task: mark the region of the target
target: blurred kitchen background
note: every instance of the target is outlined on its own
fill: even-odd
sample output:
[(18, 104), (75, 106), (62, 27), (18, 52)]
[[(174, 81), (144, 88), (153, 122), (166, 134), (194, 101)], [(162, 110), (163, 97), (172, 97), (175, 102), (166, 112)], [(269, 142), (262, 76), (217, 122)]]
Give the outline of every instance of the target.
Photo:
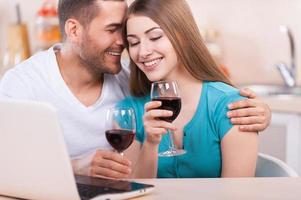
[[(229, 75), (234, 84), (240, 87), (248, 86), (256, 91), (271, 107), (273, 114), (271, 125), (265, 132), (260, 134), (260, 151), (279, 158), (287, 163), (301, 175), (301, 91), (300, 87), (301, 79), (301, 5), (301, 0), (188, 0), (196, 20), (210, 51), (225, 73)], [(20, 46), (30, 50), (30, 55), (46, 47), (59, 38), (58, 32), (55, 28), (56, 14), (49, 5), (56, 4), (56, 0), (28, 0), (24, 1), (10, 0), (0, 0), (0, 73), (7, 69), (7, 55), (10, 49), (16, 49)], [(28, 46), (24, 40), (26, 33), (24, 26), (14, 29), (16, 23), (26, 25), (28, 33)], [(53, 25), (50, 33), (42, 29), (44, 23)], [(18, 12), (17, 3), (19, 3), (20, 16)], [(16, 34), (19, 30), (21, 34)], [(19, 56), (17, 60), (23, 56)], [(294, 65), (293, 70), (290, 69)]]
[[(285, 34), (281, 33), (279, 29), (279, 25), (287, 25), (295, 35), (297, 61), (301, 59), (301, 52), (299, 50), (301, 46), (301, 26), (300, 22), (301, 14), (301, 0), (229, 0), (225, 1), (221, 0), (188, 0), (198, 24), (204, 33), (207, 29), (212, 32), (211, 37), (215, 37), (214, 42), (218, 45), (220, 54), (220, 63), (228, 69), (233, 82), (237, 84), (250, 84), (257, 83), (282, 84), (282, 79), (280, 74), (276, 69), (275, 64), (281, 61), (289, 63), (289, 46), (288, 39)], [(29, 34), (29, 41), (31, 53), (34, 53), (38, 49), (37, 30), (38, 13), (45, 2), (56, 3), (56, 0), (28, 0), (24, 1), (12, 0), (8, 1), (0, 0), (0, 56), (3, 66), (3, 58), (7, 47), (9, 26), (18, 21), (15, 6), (18, 1), (20, 3), (21, 21), (27, 25)], [(297, 72), (301, 77), (301, 66)]]

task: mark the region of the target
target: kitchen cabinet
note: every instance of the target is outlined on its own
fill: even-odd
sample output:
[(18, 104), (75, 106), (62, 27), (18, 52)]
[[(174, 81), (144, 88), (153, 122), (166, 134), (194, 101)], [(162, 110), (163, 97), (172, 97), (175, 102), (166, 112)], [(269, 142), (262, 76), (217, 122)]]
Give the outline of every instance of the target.
[[(266, 101), (270, 106), (272, 110), (272, 118), (270, 126), (264, 131), (260, 133), (259, 140), (259, 151), (267, 154), (271, 155), (280, 159), (286, 163), (291, 167), (301, 176), (301, 111), (301, 100), (297, 98), (295, 99), (270, 99)], [(293, 108), (295, 105), (295, 109)]]

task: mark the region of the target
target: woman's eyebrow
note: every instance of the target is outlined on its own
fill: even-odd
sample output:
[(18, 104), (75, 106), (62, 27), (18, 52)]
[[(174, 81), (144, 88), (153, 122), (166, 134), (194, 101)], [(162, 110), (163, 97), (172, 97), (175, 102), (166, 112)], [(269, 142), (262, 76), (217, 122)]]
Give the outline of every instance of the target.
[(145, 31), (144, 33), (146, 34), (156, 29), (162, 29), (159, 27), (155, 27), (151, 28)]
[[(160, 29), (161, 31), (161, 28), (159, 27), (153, 27), (149, 29), (144, 32), (144, 34), (146, 34), (156, 29)], [(134, 38), (138, 37), (134, 34), (128, 34), (127, 37), (136, 37)]]

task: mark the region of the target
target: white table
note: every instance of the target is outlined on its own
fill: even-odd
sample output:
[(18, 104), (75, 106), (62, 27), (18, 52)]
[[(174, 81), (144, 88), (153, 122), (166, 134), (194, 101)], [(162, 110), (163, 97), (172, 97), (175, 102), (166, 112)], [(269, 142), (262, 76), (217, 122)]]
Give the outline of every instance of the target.
[[(155, 190), (150, 194), (134, 199), (149, 200), (155, 200), (159, 199), (166, 200), (190, 199), (213, 200), (286, 200), (301, 200), (301, 178), (238, 178), (234, 179), (224, 178), (222, 179), (137, 179), (136, 181), (155, 185)], [(11, 200), (11, 198), (0, 197), (1, 200)]]
[(151, 194), (135, 199), (148, 200), (160, 199), (165, 200), (190, 199), (213, 200), (264, 200), (301, 200), (301, 178), (240, 178), (232, 179), (226, 178), (222, 179), (159, 179), (155, 180), (145, 179), (136, 181), (155, 185), (155, 190)]

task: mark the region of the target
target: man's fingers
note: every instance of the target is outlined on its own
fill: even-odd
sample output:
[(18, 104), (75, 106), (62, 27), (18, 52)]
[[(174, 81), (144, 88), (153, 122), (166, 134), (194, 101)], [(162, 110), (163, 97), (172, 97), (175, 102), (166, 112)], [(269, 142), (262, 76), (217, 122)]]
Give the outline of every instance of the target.
[(241, 95), (245, 97), (253, 99), (257, 97), (256, 93), (252, 90), (248, 88), (244, 88), (239, 90), (240, 94)]
[(229, 104), (228, 107), (229, 109), (234, 110), (232, 109), (237, 109), (249, 107), (256, 107), (257, 103), (258, 102), (254, 99), (246, 99), (242, 100), (235, 102)]
[(230, 118), (239, 117), (256, 116), (264, 115), (265, 114), (265, 110), (262, 108), (252, 107), (250, 108), (245, 108), (236, 110), (232, 110), (227, 112), (227, 116)]
[(243, 125), (239, 126), (239, 130), (245, 132), (258, 132), (258, 130), (260, 131), (264, 130), (265, 126), (262, 124), (254, 124), (252, 125)]
[(91, 163), (91, 167), (90, 172), (92, 176), (99, 176), (113, 178), (124, 178), (128, 176), (131, 172), (130, 164), (131, 166), (131, 164), (129, 160), (123, 157), (119, 154), (115, 152), (100, 150), (98, 150), (95, 155)]
[(94, 167), (92, 167), (91, 171), (91, 175), (96, 177), (100, 177), (113, 178), (118, 179), (127, 178), (129, 174), (125, 173), (117, 172), (119, 171), (114, 171), (110, 169), (102, 167), (96, 166)]
[(130, 174), (131, 172), (131, 170), (129, 166), (117, 163), (117, 162), (110, 160), (102, 159), (100, 159), (96, 161), (96, 166), (109, 169), (113, 171), (116, 171), (120, 173), (126, 174)]
[(106, 151), (98, 150), (96, 153), (95, 157), (97, 160), (97, 157), (101, 159), (110, 160), (114, 161), (120, 164), (128, 166), (131, 166), (131, 162), (130, 161), (119, 154), (115, 152), (110, 151)]
[(242, 125), (261, 124), (262, 124), (262, 126), (265, 121), (265, 117), (263, 116), (259, 117), (261, 116), (250, 116), (250, 117), (234, 118), (232, 118), (230, 119), (232, 124), (237, 125)]

